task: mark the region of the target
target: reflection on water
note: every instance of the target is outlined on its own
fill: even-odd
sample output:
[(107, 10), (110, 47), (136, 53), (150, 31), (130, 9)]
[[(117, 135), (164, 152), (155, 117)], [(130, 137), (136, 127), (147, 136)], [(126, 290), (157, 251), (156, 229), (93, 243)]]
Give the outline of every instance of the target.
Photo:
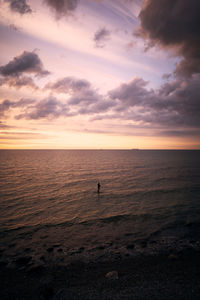
[[(89, 259), (96, 257), (112, 257), (119, 254), (128, 255), (138, 251), (154, 251), (158, 249), (191, 247), (190, 240), (193, 248), (200, 245), (200, 155), (200, 151), (116, 151), (28, 150), (1, 150), (0, 155), (0, 187), (1, 199), (0, 237), (2, 247), (0, 251), (4, 251), (3, 259), (10, 261), (21, 253), (31, 253), (31, 257), (41, 262), (41, 258), (46, 262), (54, 258), (57, 262), (70, 260), (81, 255)], [(97, 182), (101, 182), (101, 189), (99, 195), (97, 191)], [(49, 247), (55, 256), (49, 256), (48, 251)]]
[[(192, 211), (199, 198), (199, 179), (200, 151), (107, 151), (51, 150), (2, 150), (0, 154), (1, 178), (1, 228), (16, 228), (22, 225), (49, 224), (57, 224), (67, 221), (73, 221), (80, 222), (92, 219), (101, 219), (121, 215), (139, 215), (147, 213), (152, 215), (183, 214), (187, 211), (195, 215)], [(97, 193), (97, 182), (101, 182), (101, 194)]]

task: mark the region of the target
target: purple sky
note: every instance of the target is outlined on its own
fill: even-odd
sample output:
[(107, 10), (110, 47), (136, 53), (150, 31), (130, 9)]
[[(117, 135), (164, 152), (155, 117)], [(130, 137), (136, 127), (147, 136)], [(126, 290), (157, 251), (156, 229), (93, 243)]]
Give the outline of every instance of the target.
[(129, 148), (154, 149), (200, 149), (200, 20), (199, 16), (200, 0), (109, 0), (105, 1), (89, 0), (0, 0), (0, 139), (0, 148), (60, 148), (65, 149), (78, 148), (125, 149)]

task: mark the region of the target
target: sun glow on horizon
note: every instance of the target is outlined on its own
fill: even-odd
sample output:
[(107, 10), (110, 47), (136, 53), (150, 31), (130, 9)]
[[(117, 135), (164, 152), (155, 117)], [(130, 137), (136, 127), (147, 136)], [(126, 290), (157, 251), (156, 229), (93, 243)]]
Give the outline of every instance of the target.
[[(60, 10), (55, 1), (29, 0), (17, 5), (19, 0), (11, 6), (9, 1), (0, 1), (0, 25), (1, 37), (0, 54), (0, 149), (130, 149), (134, 148), (145, 149), (200, 149), (199, 108), (200, 78), (200, 62), (198, 57), (199, 33), (193, 30), (199, 16), (194, 9), (186, 11), (187, 1), (183, 0), (180, 5), (170, 13), (167, 5), (161, 5), (153, 0), (109, 1), (72, 0), (70, 5), (64, 1)], [(185, 12), (183, 18), (191, 21), (191, 26), (187, 27), (187, 36), (181, 22), (179, 10)], [(173, 18), (174, 29), (172, 33), (167, 26), (169, 18)], [(155, 10), (160, 18), (153, 18)], [(162, 26), (158, 23), (163, 18)]]

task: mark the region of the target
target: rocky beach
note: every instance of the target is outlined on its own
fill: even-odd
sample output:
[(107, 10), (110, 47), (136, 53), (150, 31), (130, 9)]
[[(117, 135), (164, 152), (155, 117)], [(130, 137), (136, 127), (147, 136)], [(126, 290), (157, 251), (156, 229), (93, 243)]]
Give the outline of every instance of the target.
[(33, 300), (60, 299), (64, 300), (110, 299), (199, 299), (200, 295), (200, 237), (198, 224), (187, 223), (181, 238), (175, 237), (174, 232), (168, 230), (168, 235), (162, 233), (147, 239), (134, 240), (130, 233), (125, 235), (123, 242), (121, 236), (111, 241), (102, 243), (98, 242), (94, 248), (94, 240), (91, 248), (87, 247), (80, 238), (76, 246), (69, 240), (61, 245), (58, 233), (51, 236), (40, 235), (40, 240), (34, 240), (34, 235), (26, 239), (21, 232), (22, 242), (15, 242), (8, 238), (9, 234), (5, 232), (4, 243), (0, 250), (1, 256), (0, 264), (1, 268), (1, 279), (0, 299)]
[(64, 299), (68, 300), (73, 299), (155, 299), (199, 299), (200, 295), (200, 286), (199, 282), (200, 276), (200, 252), (191, 247), (187, 247), (189, 248), (178, 252), (172, 249), (162, 254), (150, 255), (127, 256), (123, 258), (118, 254), (107, 260), (106, 259), (88, 263), (78, 260), (66, 265), (60, 264), (32, 264), (32, 258), (27, 255), (23, 256), (15, 261), (12, 266), (1, 262), (1, 280), (0, 299), (17, 299), (23, 300), (28, 299), (32, 300), (41, 299)]

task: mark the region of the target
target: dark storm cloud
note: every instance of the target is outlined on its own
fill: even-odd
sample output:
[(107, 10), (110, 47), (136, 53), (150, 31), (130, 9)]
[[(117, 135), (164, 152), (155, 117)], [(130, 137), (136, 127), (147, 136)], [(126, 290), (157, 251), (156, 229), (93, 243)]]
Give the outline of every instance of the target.
[(97, 32), (95, 32), (93, 39), (93, 40), (95, 43), (95, 47), (99, 48), (103, 48), (105, 46), (105, 42), (109, 40), (110, 38), (111, 33), (108, 29), (104, 28), (99, 29)]
[(49, 72), (48, 71), (44, 69), (43, 65), (38, 55), (34, 52), (32, 52), (24, 51), (23, 53), (18, 56), (17, 56), (7, 64), (3, 66), (0, 67), (0, 74), (3, 76), (18, 76), (23, 73), (31, 73), (37, 76), (44, 76), (49, 74)]
[(49, 7), (55, 11), (57, 17), (60, 17), (65, 16), (70, 14), (76, 9), (78, 2), (78, 0), (44, 0), (43, 2), (49, 6)]
[(26, 0), (5, 0), (3, 1), (9, 3), (10, 9), (15, 12), (19, 13), (23, 15), (24, 14), (32, 13), (32, 11), (31, 7), (27, 4)]
[(141, 11), (139, 16), (141, 23), (139, 34), (143, 37), (149, 40), (149, 44), (157, 44), (164, 47), (174, 48), (177, 54), (178, 55), (183, 57), (181, 61), (177, 64), (175, 72), (177, 75), (186, 76), (200, 72), (200, 17), (199, 19), (200, 4), (200, 0), (146, 0)]

